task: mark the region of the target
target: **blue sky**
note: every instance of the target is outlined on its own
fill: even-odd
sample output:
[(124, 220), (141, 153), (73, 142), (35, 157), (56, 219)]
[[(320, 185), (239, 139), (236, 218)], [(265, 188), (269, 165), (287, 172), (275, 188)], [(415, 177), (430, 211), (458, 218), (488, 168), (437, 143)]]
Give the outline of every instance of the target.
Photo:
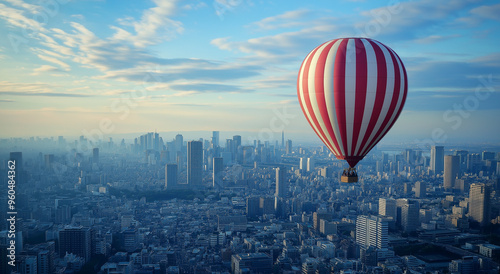
[(296, 96), (296, 78), (301, 62), (310, 51), (322, 42), (341, 37), (370, 37), (378, 40), (395, 50), (401, 57), (408, 71), (409, 93), (406, 105), (398, 121), (385, 139), (415, 141), (431, 139), (438, 143), (467, 140), (499, 143), (500, 127), (497, 121), (500, 116), (500, 4), (496, 1), (346, 1), (267, 1), (245, 0), (183, 1), (39, 1), (5, 0), (0, 3), (0, 73), (0, 137), (29, 136), (77, 136), (90, 132), (106, 135), (153, 131), (191, 131), (214, 130), (237, 132), (248, 131), (263, 139), (279, 139), (281, 130), (304, 139), (315, 138), (300, 109)]

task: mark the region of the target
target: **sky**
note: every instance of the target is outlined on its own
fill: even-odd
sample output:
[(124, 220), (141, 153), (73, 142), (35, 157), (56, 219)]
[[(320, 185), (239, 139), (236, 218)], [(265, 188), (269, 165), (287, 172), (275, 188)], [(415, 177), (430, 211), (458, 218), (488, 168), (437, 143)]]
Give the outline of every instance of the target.
[(409, 92), (405, 107), (398, 120), (384, 140), (388, 142), (400, 141), (445, 143), (453, 141), (500, 143), (500, 3), (496, 1), (441, 1), (427, 0), (405, 1), (320, 0), (312, 1), (268, 1), (246, 0), (179, 1), (167, 0), (139, 1), (82, 1), (62, 0), (40, 1), (2, 0), (0, 6), (0, 138), (39, 136), (87, 136), (95, 138), (127, 133), (208, 131), (217, 130), (224, 132), (250, 132), (258, 139), (280, 140), (282, 130), (289, 136), (319, 141), (303, 115), (297, 99), (296, 80), (300, 64), (310, 51), (323, 42), (341, 37), (369, 37), (384, 43), (399, 54), (408, 72)]

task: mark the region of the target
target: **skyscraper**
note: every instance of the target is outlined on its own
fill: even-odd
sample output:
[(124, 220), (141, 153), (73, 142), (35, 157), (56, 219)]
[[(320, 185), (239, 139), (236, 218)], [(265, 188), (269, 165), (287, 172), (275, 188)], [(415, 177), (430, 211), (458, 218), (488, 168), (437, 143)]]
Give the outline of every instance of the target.
[(187, 182), (190, 187), (201, 186), (202, 184), (202, 176), (203, 154), (202, 141), (189, 141), (187, 149)]
[(89, 261), (91, 254), (91, 237), (90, 228), (81, 226), (79, 227), (66, 227), (59, 232), (59, 253), (62, 258), (68, 253), (72, 253), (80, 257), (84, 258), (85, 262)]
[(426, 189), (427, 185), (426, 183), (421, 181), (417, 181), (415, 185), (415, 196), (418, 198), (425, 198), (426, 196)]
[(223, 187), (223, 172), (224, 168), (223, 163), (223, 158), (221, 157), (214, 157), (213, 160), (213, 187), (219, 187), (219, 188)]
[(404, 203), (401, 208), (401, 225), (403, 229), (405, 232), (409, 232), (416, 231), (416, 229), (420, 226), (420, 222), (419, 218), (420, 214), (420, 209), (419, 204), (417, 201), (413, 200), (408, 200), (404, 199), (407, 201), (405, 205)]
[(460, 156), (446, 155), (444, 158), (444, 168), (443, 185), (445, 189), (450, 189), (457, 188), (455, 185), (455, 180), (458, 175), (459, 175), (460, 169)]
[(175, 138), (175, 146), (176, 152), (182, 152), (183, 142), (183, 136), (181, 134), (177, 134)]
[(286, 170), (283, 168), (280, 167), (276, 168), (276, 191), (275, 196), (281, 198), (286, 197), (287, 188), (286, 185), (285, 178), (286, 174)]
[(219, 131), (213, 131), (212, 142), (212, 144), (214, 148), (219, 146)]
[(93, 148), (93, 152), (92, 163), (98, 164), (99, 162), (99, 148)]
[(286, 154), (291, 154), (292, 152), (292, 140), (287, 140), (286, 142), (286, 146), (285, 151), (286, 149)]
[(379, 215), (388, 217), (392, 217), (395, 222), (397, 217), (396, 201), (395, 199), (381, 198), (379, 198)]
[(372, 246), (378, 248), (388, 248), (388, 223), (386, 219), (380, 217), (374, 216), (370, 216), (358, 215), (356, 223), (356, 243), (364, 247), (368, 247)]
[(431, 149), (431, 153), (430, 166), (432, 171), (434, 175), (439, 174), (443, 171), (444, 167), (444, 147), (442, 146), (432, 146)]
[(314, 171), (315, 165), (315, 163), (314, 158), (307, 158), (307, 171), (310, 172)]
[(177, 187), (178, 173), (178, 169), (177, 164), (166, 164), (165, 169), (165, 187), (167, 190), (174, 189)]
[(474, 221), (479, 222), (483, 226), (487, 224), (491, 221), (490, 218), (491, 205), (490, 202), (490, 195), (491, 191), (490, 187), (482, 183), (475, 183), (470, 186), (469, 201), (470, 218)]

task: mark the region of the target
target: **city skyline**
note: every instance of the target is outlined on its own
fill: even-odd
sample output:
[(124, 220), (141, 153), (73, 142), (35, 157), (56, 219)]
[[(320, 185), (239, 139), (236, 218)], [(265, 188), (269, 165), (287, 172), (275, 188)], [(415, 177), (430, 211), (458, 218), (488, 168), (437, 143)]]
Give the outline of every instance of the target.
[(282, 130), (294, 135), (317, 140), (301, 113), (296, 96), (296, 78), (300, 63), (308, 52), (322, 42), (341, 37), (369, 37), (383, 42), (398, 52), (408, 70), (409, 92), (406, 107), (386, 140), (424, 140), (430, 138), (439, 143), (455, 140), (481, 142), (497, 142), (500, 128), (491, 126), (492, 118), (499, 115), (499, 61), (497, 17), (500, 5), (493, 1), (438, 3), (425, 0), (384, 4), (352, 1), (321, 1), (305, 4), (299, 1), (287, 1), (287, 5), (246, 1), (152, 1), (138, 3), (80, 2), (57, 1), (55, 5), (34, 4), (11, 0), (1, 4), (0, 33), (5, 38), (0, 44), (0, 100), (2, 120), (0, 126), (8, 130), (2, 131), (0, 138), (62, 135), (75, 137), (98, 129), (104, 136), (152, 131), (205, 131), (217, 128), (222, 131), (240, 131), (271, 134), (278, 140)]

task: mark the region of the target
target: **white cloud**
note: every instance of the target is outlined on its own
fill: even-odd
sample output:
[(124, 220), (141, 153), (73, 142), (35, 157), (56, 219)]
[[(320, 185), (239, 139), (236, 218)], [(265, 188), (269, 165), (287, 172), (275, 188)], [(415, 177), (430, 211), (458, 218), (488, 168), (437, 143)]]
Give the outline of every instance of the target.
[(31, 75), (39, 75), (44, 72), (48, 72), (61, 71), (58, 68), (50, 65), (42, 65), (42, 66), (35, 69)]
[(454, 38), (460, 37), (460, 35), (431, 35), (426, 37), (417, 39), (415, 41), (416, 43), (425, 44), (431, 44), (442, 41)]
[(304, 9), (299, 9), (301, 10), (288, 11), (282, 14), (265, 18), (261, 20), (250, 25), (253, 28), (257, 28), (261, 30), (270, 30), (304, 26), (307, 24), (310, 24), (310, 22), (298, 21), (305, 18), (306, 16), (311, 14), (311, 11)]
[(480, 17), (497, 21), (500, 21), (500, 4), (496, 4), (494, 5), (485, 5), (475, 8), (471, 10), (471, 13)]
[(59, 65), (62, 68), (67, 71), (71, 70), (70, 69), (70, 66), (67, 64), (63, 62), (56, 58), (44, 55), (38, 54), (37, 56), (41, 59), (51, 63)]

